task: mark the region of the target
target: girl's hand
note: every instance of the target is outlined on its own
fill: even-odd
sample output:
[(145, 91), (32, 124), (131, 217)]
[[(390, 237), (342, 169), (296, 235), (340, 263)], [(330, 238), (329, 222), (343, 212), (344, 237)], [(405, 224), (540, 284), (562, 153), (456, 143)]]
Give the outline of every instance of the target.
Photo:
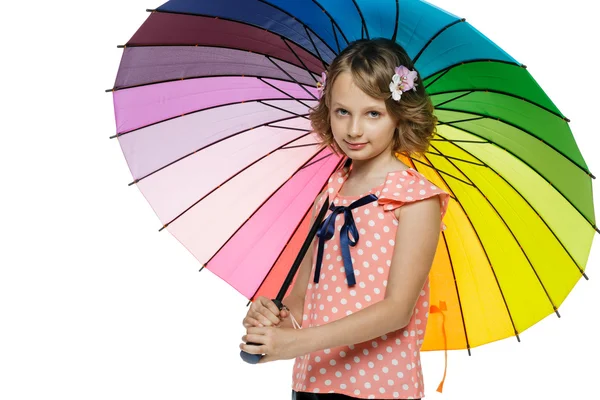
[(247, 328), (253, 327), (276, 326), (282, 321), (289, 316), (289, 312), (285, 309), (280, 311), (273, 301), (263, 296), (258, 296), (250, 307), (246, 316), (243, 321), (243, 326)]
[[(302, 332), (301, 330), (286, 328), (264, 327), (251, 327), (247, 329), (247, 334), (242, 337), (243, 343), (240, 344), (240, 349), (251, 354), (264, 354), (259, 363), (269, 362), (279, 360), (292, 359), (304, 354), (300, 340)], [(257, 344), (248, 346), (248, 342)]]

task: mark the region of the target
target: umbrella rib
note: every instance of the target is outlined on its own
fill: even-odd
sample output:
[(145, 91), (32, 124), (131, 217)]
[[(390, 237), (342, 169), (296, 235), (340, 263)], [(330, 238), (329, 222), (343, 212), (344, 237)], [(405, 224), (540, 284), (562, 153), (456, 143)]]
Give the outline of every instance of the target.
[[(277, 33), (258, 25), (251, 24), (247, 22), (241, 20), (237, 20), (221, 16), (217, 17), (213, 15), (203, 14), (189, 13), (177, 11), (155, 10), (146, 10), (159, 13), (176, 14), (183, 15), (204, 17), (209, 18), (217, 18), (223, 20), (241, 24), (259, 29), (270, 33), (277, 36), (282, 37), (281, 34)], [(325, 45), (334, 53), (336, 52), (325, 42), (317, 35), (316, 36), (320, 38), (324, 45)], [(259, 0), (268, 5), (274, 7), (273, 5), (263, 0)], [(303, 46), (293, 41), (290, 41), (293, 43), (304, 49)], [(133, 47), (137, 45), (125, 45), (128, 47)], [(296, 20), (298, 22), (303, 25), (300, 21)], [(286, 12), (280, 9), (281, 12)], [(309, 52), (314, 56), (314, 53)]]
[[(514, 153), (500, 145), (494, 142), (490, 141), (488, 143), (498, 147), (511, 155), (526, 165), (532, 170), (534, 171), (550, 185), (576, 210), (599, 234), (600, 230), (593, 222), (588, 220), (586, 216), (571, 202), (559, 188), (554, 185), (542, 174), (535, 168), (526, 161)], [(449, 126), (480, 138), (485, 139), (485, 138), (475, 133), (463, 128), (452, 125)], [(452, 143), (454, 142), (437, 133), (440, 137)], [(460, 146), (460, 149), (470, 154), (475, 158), (477, 158), (470, 153), (466, 150)], [(588, 175), (592, 176), (591, 174), (584, 170)], [(573, 163), (574, 165), (578, 166), (577, 164)]]
[[(440, 79), (452, 69), (450, 68), (445, 68), (441, 73), (438, 71), (439, 72), (436, 72), (441, 74), (440, 75), (426, 85), (425, 86), (424, 88), (426, 89), (430, 86), (432, 85)], [(429, 76), (432, 76), (436, 74), (433, 74)], [(461, 65), (463, 64), (459, 64), (457, 65)], [(428, 78), (423, 79), (424, 80)]]
[(426, 151), (427, 154), (437, 155), (438, 156), (442, 156), (449, 159), (453, 159), (459, 161), (460, 161), (471, 164), (477, 166), (483, 167), (487, 167), (487, 165), (485, 164), (478, 163), (471, 161), (463, 159), (457, 157), (449, 156), (445, 156), (439, 153), (435, 153), (430, 151)]
[[(270, 61), (292, 80), (292, 82), (299, 86), (313, 97), (313, 99), (299, 99), (293, 96), (279, 88), (264, 80), (267, 79), (263, 77), (257, 78), (262, 82), (270, 86), (281, 93), (287, 96), (292, 100), (298, 101), (301, 104), (308, 108), (312, 108), (306, 104), (305, 104), (300, 100), (317, 100), (317, 98), (311, 93), (300, 83), (287, 72), (283, 69), (276, 63), (267, 56), (267, 58)], [(309, 72), (310, 75), (314, 78), (314, 76)], [(288, 82), (287, 80), (283, 82)]]
[[(470, 90), (470, 91), (463, 93), (462, 93), (457, 96), (447, 100), (434, 106), (436, 108), (446, 104), (453, 101), (457, 100), (470, 94), (474, 92), (476, 90)], [(431, 97), (435, 95), (442, 94), (440, 93), (436, 93), (434, 94), (429, 94), (430, 98)], [(450, 92), (445, 92), (448, 93), (452, 93)]]
[(268, 124), (270, 125), (265, 125), (269, 127), (283, 129), (300, 131), (305, 132), (310, 132), (310, 130), (299, 128), (292, 127), (288, 127), (276, 125), (272, 125)]
[[(333, 48), (327, 44), (327, 42), (300, 20), (295, 16), (282, 8), (271, 3), (265, 0), (257, 0), (257, 1), (272, 7), (285, 14), (292, 18), (301, 25), (307, 30), (311, 32), (334, 54), (336, 53)], [(317, 48), (311, 38), (309, 38), (318, 54), (319, 52)], [(275, 32), (274, 34), (281, 36)], [(299, 45), (299, 47), (303, 47)]]
[[(312, 163), (307, 164), (301, 168), (299, 169), (303, 169), (306, 168), (315, 163), (321, 161), (321, 160), (331, 156), (331, 154), (329, 154), (311, 162)], [(322, 149), (317, 150), (320, 152)], [(319, 144), (320, 146), (320, 143)]]
[[(414, 162), (417, 162), (423, 165), (435, 170), (438, 174), (438, 175), (443, 174), (455, 179), (466, 185), (470, 186), (474, 186), (472, 184), (461, 179), (447, 172), (440, 170), (436, 168), (432, 165), (425, 163), (417, 159), (413, 158), (410, 159), (413, 163), (414, 166)], [(450, 194), (450, 197), (456, 200), (453, 194)]]
[(394, 32), (391, 39), (394, 42), (396, 42), (397, 33), (399, 24), (399, 0), (395, 0), (396, 9), (396, 13), (395, 22)]
[(464, 140), (456, 139), (454, 140), (437, 138), (434, 138), (430, 140), (433, 141), (444, 141), (461, 143), (465, 143), (482, 144), (489, 144), (492, 142), (486, 141), (482, 141), (468, 140)]
[(267, 157), (271, 154), (281, 149), (291, 143), (292, 143), (309, 135), (309, 133), (307, 133), (291, 140), (285, 143), (277, 148), (262, 156), (240, 170), (207, 193), (170, 221), (163, 225), (159, 230), (159, 232), (161, 231), (199, 203), (222, 186), (240, 174), (244, 171)]
[[(502, 221), (505, 226), (508, 230), (519, 247), (523, 255), (526, 259), (535, 275), (539, 283), (558, 317), (560, 317), (558, 310), (541, 279), (538, 274), (536, 269), (531, 261), (528, 256), (525, 250), (521, 245), (518, 239), (507, 222), (493, 204), (483, 192), (473, 183), (469, 177), (466, 172), (462, 171), (455, 163), (446, 157), (442, 154), (448, 161), (451, 164), (461, 172), (467, 178), (485, 199), (489, 206), (491, 206), (497, 215)], [(435, 150), (439, 151), (436, 147), (432, 145)], [(535, 209), (531, 209), (535, 212)]]
[[(489, 116), (472, 111), (467, 111), (449, 108), (440, 108), (436, 107), (436, 109), (453, 112), (465, 114), (469, 114), (481, 116), (482, 118), (500, 122), (513, 127), (519, 130), (540, 141), (555, 151), (580, 169), (595, 180), (595, 176), (574, 161), (558, 149), (553, 145), (549, 143), (545, 140), (537, 136), (531, 132), (517, 125), (507, 121), (501, 118)], [(472, 133), (477, 136), (479, 135)]]
[[(316, 0), (311, 0), (314, 4), (322, 10), (322, 12), (326, 14), (334, 25), (337, 27), (340, 33), (347, 44), (351, 43), (350, 42), (339, 25), (327, 10)], [(338, 45), (338, 53), (339, 51), (339, 43)], [(334, 29), (334, 33), (335, 35), (335, 31)]]
[[(311, 72), (302, 61), (283, 37), (282, 40), (302, 64), (304, 67), (306, 71), (315, 81), (315, 82), (319, 82), (318, 81)], [(282, 70), (287, 75), (306, 92), (315, 99), (318, 99), (310, 92), (301, 84), (286, 71)], [(270, 61), (274, 63), (272, 64), (278, 65), (272, 60)], [(268, 55), (267, 58), (269, 58)]]
[[(203, 266), (207, 266), (214, 258), (227, 244), (236, 234), (261, 208), (265, 204), (292, 178), (297, 172), (303, 169), (306, 166), (304, 165), (299, 168), (286, 180), (275, 190), (257, 207), (254, 211), (232, 234), (221, 246), (209, 259), (209, 260), (204, 263)], [(318, 154), (313, 154), (307, 163), (313, 158)], [(329, 156), (330, 156), (334, 153), (330, 153)]]
[[(119, 87), (115, 87), (111, 89), (106, 89), (105, 92), (113, 92), (128, 89), (141, 87), (158, 84), (171, 82), (205, 78), (230, 77), (243, 77), (266, 78), (286, 82), (291, 82), (286, 80), (274, 77), (266, 77), (262, 75), (245, 74), (241, 75), (223, 74), (216, 74), (214, 75), (201, 75), (161, 80), (140, 84)], [(299, 68), (302, 67), (276, 57), (262, 53), (253, 53), (255, 54), (259, 54), (265, 57), (269, 57), (286, 64)], [(240, 49), (218, 46), (196, 46), (199, 47), (205, 47), (225, 49), (233, 49), (237, 51), (243, 51)], [(158, 46), (136, 46), (139, 47), (160, 47)], [(283, 69), (277, 63), (276, 65), (281, 69)], [(170, 46), (161, 46), (164, 47), (172, 47)], [(171, 46), (175, 48), (179, 46)], [(196, 47), (195, 45), (190, 47)], [(309, 73), (309, 75), (313, 75)]]
[(453, 21), (453, 22), (450, 23), (442, 28), (430, 38), (428, 42), (423, 46), (419, 52), (415, 57), (413, 60), (413, 64), (417, 64), (417, 61), (428, 46), (442, 33), (446, 30), (455, 25), (459, 23), (465, 22), (467, 20), (464, 18)]
[(257, 102), (264, 105), (268, 106), (281, 111), (286, 112), (293, 115), (297, 117), (301, 117), (302, 118), (307, 119), (309, 118), (305, 115), (307, 114), (301, 114), (295, 113), (289, 110), (267, 103), (261, 100), (258, 100)]
[[(500, 94), (509, 97), (524, 101), (541, 109), (567, 122), (571, 120), (553, 111), (542, 105), (536, 103), (526, 98), (520, 97), (508, 92), (501, 91), (492, 89), (483, 89), (479, 88), (477, 89), (464, 89), (469, 91), (469, 92), (452, 99), (443, 102), (435, 106), (436, 108), (447, 103), (458, 99), (469, 94), (476, 92), (480, 92)], [(438, 92), (432, 93), (428, 93), (430, 97), (436, 96), (437, 95), (454, 93), (458, 92), (462, 92), (464, 90), (453, 90), (451, 91)]]
[[(158, 121), (124, 132), (119, 133), (115, 135), (109, 137), (109, 139), (117, 138), (134, 132), (140, 130), (165, 122), (178, 118), (213, 109), (235, 105), (252, 103), (260, 101), (258, 100), (243, 100), (229, 103), (224, 103), (192, 111), (186, 113), (180, 114)], [(301, 99), (291, 98), (294, 100), (299, 102), (304, 105), (308, 108), (312, 108), (299, 101), (301, 100), (310, 101), (314, 101), (314, 99)], [(260, 100), (264, 101), (273, 101), (286, 100), (279, 98), (269, 98)], [(282, 91), (285, 95), (289, 96), (290, 95)]]
[[(366, 34), (366, 38), (369, 39), (370, 39), (367, 26), (362, 12), (356, 1), (357, 0), (352, 0), (354, 4), (361, 19), (362, 23), (362, 29), (364, 29), (364, 33)], [(362, 37), (362, 32), (361, 35)]]
[[(458, 205), (459, 205), (472, 228), (479, 242), (481, 248), (485, 255), (491, 270), (496, 282), (504, 303), (505, 307), (513, 328), (513, 330), (518, 341), (520, 342), (519, 334), (518, 333), (510, 310), (500, 284), (497, 277), (491, 261), (475, 227), (468, 214), (464, 208), (462, 204), (455, 194), (454, 198)], [(445, 179), (439, 173), (438, 175), (439, 177), (448, 189), (453, 193), (452, 189)], [(433, 165), (429, 159), (425, 155), (424, 157), (429, 163)]]
[[(590, 280), (585, 273), (577, 263), (574, 258), (566, 247), (559, 238), (552, 228), (548, 224), (542, 216), (537, 212), (535, 208), (505, 177), (498, 173), (495, 169), (488, 165), (485, 166), (495, 173), (519, 195), (536, 214), (560, 244), (565, 252), (567, 253), (583, 277), (587, 280)], [(457, 147), (468, 154), (472, 157), (483, 163), (479, 158), (467, 150), (453, 143)], [(440, 135), (442, 138), (444, 137)]]
[(447, 241), (446, 232), (442, 231), (442, 236), (447, 252), (448, 258), (450, 265), (453, 277), (455, 289), (459, 305), (460, 312), (466, 344), (467, 350), (470, 357), (471, 355), (471, 348), (466, 327), (464, 312), (462, 308), (462, 303), (459, 290), (453, 263), (452, 257), (450, 252), (448, 243)]
[(292, 119), (292, 117), (286, 117), (281, 119), (272, 121), (245, 129), (222, 138), (214, 142), (208, 144), (177, 159), (163, 166), (128, 184), (128, 186), (135, 184), (148, 177), (178, 162), (194, 154), (212, 146), (222, 141), (227, 140), (238, 135), (246, 132), (253, 129), (257, 129), (261, 127), (266, 126), (273, 122), (277, 122), (286, 121)]
[[(450, 121), (444, 122), (439, 122), (438, 120), (437, 126), (452, 124), (454, 123), (467, 122), (483, 119), (485, 118), (481, 116), (478, 117), (470, 118), (459, 120)], [(488, 141), (486, 140), (486, 142), (490, 142)]]
[[(277, 258), (269, 270), (269, 273), (266, 274), (261, 283), (250, 299), (250, 303), (252, 301), (251, 299), (255, 297), (269, 275), (273, 268), (277, 263), (283, 254), (283, 253), (302, 224), (302, 222), (307, 215), (312, 209), (312, 204), (307, 210), (307, 211), (304, 215), (299, 221), (296, 227), (286, 243), (282, 248)], [(322, 186), (319, 194), (321, 194), (328, 183), (327, 179)], [(336, 170), (343, 163), (344, 159), (343, 156), (338, 164), (337, 163)]]
[(332, 29), (336, 43), (337, 48), (338, 52), (338, 55), (340, 51), (341, 51), (337, 35), (335, 27), (333, 20), (331, 20)]
[[(292, 48), (289, 44), (286, 38), (282, 37), (281, 38), (281, 39), (292, 53), (296, 57), (308, 74), (312, 77), (316, 84), (316, 82), (318, 82), (317, 78), (314, 77), (310, 70), (304, 63), (298, 55)], [(296, 81), (295, 78), (294, 81)]]
[[(312, 101), (314, 100), (312, 99), (302, 99), (296, 98), (288, 93), (279, 88), (274, 85), (273, 85), (262, 78), (259, 78), (262, 82), (270, 86), (274, 89), (285, 95), (289, 97), (290, 100), (292, 100), (296, 101), (307, 108), (312, 109), (309, 105), (304, 103), (303, 100)], [(268, 100), (257, 100), (260, 101), (270, 101)], [(284, 110), (288, 113), (290, 111)]]
[[(291, 81), (283, 81), (282, 79), (282, 82), (293, 82), (298, 85), (301, 86), (303, 85), (295, 79), (289, 72), (282, 68), (281, 67), (281, 66), (271, 59), (271, 56), (269, 56), (265, 55), (266, 58), (282, 72), (287, 75), (290, 80)], [(307, 69), (305, 69), (305, 70), (315, 82), (318, 82), (317, 77), (316, 79), (312, 72)], [(280, 89), (276, 88), (278, 90), (282, 93), (284, 93), (288, 96), (293, 97), (291, 96)], [(309, 93), (314, 99), (315, 97), (312, 93)], [(298, 57), (295, 52), (294, 54), (297, 58)], [(267, 83), (267, 82), (261, 79), (263, 82)], [(265, 77), (261, 77), (261, 78), (266, 79)], [(268, 79), (272, 79), (273, 78), (268, 78)], [(274, 87), (276, 86), (270, 85)]]
[(309, 144), (297, 145), (284, 147), (280, 148), (283, 150), (284, 149), (290, 149), (294, 148), (307, 147), (319, 145), (319, 143), (311, 143)]
[(312, 37), (306, 25), (304, 25), (304, 28), (310, 40), (318, 55), (319, 59), (323, 65), (325, 71), (326, 69), (327, 71), (327, 65), (320, 54), (320, 53), (312, 38)]
[(503, 60), (493, 59), (474, 59), (466, 61), (460, 61), (456, 63), (441, 69), (432, 73), (426, 77), (422, 78), (423, 82), (436, 74), (443, 73), (433, 81), (429, 83), (426, 87), (428, 87), (452, 69), (456, 67), (471, 63), (488, 62), (501, 63), (520, 67), (526, 69), (526, 66), (523, 64), (517, 64), (513, 62)]

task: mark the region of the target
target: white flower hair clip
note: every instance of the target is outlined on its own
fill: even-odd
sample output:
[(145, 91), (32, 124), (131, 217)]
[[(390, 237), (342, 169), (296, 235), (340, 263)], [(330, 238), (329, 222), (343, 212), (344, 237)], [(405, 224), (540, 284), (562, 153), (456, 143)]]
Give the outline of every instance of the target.
[(397, 102), (401, 99), (402, 93), (412, 89), (414, 91), (416, 91), (416, 86), (419, 86), (414, 82), (417, 80), (418, 74), (415, 70), (410, 70), (404, 66), (402, 65), (395, 68), (395, 73), (392, 78), (389, 88), (391, 92), (393, 100)]
[(324, 90), (325, 88), (326, 80), (327, 76), (325, 70), (321, 75), (321, 81), (318, 81), (316, 85), (318, 93), (318, 97), (321, 98)]

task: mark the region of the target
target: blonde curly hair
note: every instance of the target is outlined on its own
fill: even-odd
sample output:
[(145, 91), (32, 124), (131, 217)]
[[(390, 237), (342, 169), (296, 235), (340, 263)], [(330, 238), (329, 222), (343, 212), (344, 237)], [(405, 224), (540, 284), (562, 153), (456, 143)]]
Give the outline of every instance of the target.
[(420, 76), (416, 80), (416, 91), (410, 90), (402, 94), (401, 100), (397, 102), (392, 99), (389, 87), (396, 66), (404, 65), (410, 70), (415, 69), (412, 61), (402, 46), (388, 39), (382, 38), (362, 39), (350, 43), (332, 62), (328, 69), (326, 83), (318, 104), (310, 113), (309, 117), (313, 129), (320, 139), (320, 150), (328, 146), (338, 155), (344, 154), (334, 140), (330, 122), (331, 91), (336, 78), (343, 72), (349, 72), (358, 88), (371, 97), (384, 100), (388, 112), (397, 121), (392, 151), (409, 157), (416, 156), (420, 157), (426, 152), (436, 131), (437, 120), (432, 103), (426, 92)]

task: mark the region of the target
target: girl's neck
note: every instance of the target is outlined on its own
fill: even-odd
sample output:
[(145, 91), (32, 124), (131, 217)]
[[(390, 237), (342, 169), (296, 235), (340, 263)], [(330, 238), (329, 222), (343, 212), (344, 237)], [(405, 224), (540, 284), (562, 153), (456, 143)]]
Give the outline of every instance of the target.
[(351, 168), (353, 177), (359, 179), (364, 179), (375, 178), (385, 176), (390, 172), (407, 169), (409, 168), (396, 157), (392, 154), (386, 155), (382, 154), (379, 156), (365, 160), (353, 160)]

